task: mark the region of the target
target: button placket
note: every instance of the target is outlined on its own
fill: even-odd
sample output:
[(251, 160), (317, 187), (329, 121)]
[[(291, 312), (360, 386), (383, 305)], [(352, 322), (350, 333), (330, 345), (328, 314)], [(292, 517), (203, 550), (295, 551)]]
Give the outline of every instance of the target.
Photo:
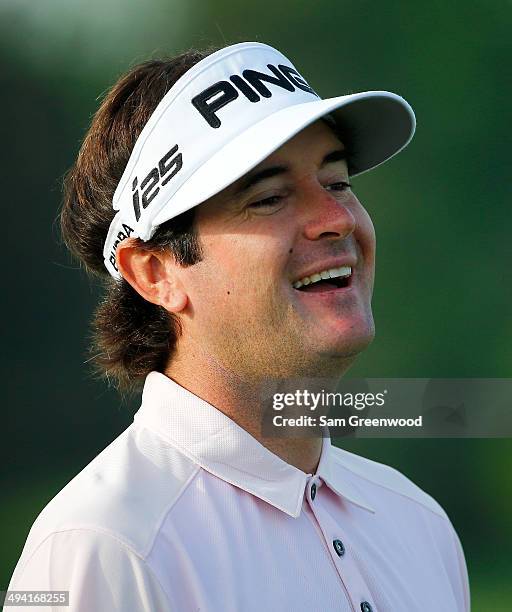
[[(339, 525), (324, 508), (317, 495), (317, 490), (313, 495), (312, 490), (314, 483), (310, 483), (308, 496), (310, 501), (309, 507), (312, 515), (308, 512), (308, 517), (315, 522), (319, 532), (323, 535), (324, 542), (327, 546), (328, 550), (345, 592), (354, 610), (360, 610), (364, 612), (378, 612), (371, 601), (369, 589), (360, 573), (354, 560), (350, 554), (350, 545), (347, 549), (346, 535), (342, 534)], [(310, 502), (316, 497), (316, 503)]]

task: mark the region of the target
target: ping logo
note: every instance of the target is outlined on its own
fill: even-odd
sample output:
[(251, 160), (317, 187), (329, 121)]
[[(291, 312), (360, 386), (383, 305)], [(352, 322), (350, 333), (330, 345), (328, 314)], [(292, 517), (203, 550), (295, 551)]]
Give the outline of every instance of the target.
[(129, 237), (134, 230), (129, 226), (123, 222), (122, 228), (123, 226), (123, 231), (118, 231), (117, 238), (113, 245), (109, 258), (111, 264), (118, 273), (119, 271), (116, 262), (115, 254), (119, 243)]
[(161, 187), (165, 186), (181, 169), (183, 165), (182, 154), (178, 152), (178, 145), (174, 145), (159, 161), (156, 167), (154, 167), (140, 183), (140, 188), (138, 188), (138, 177), (135, 177), (132, 183), (132, 198), (135, 217), (137, 221), (141, 218), (141, 202), (143, 210), (147, 207), (159, 192)]
[(264, 98), (272, 98), (272, 91), (264, 84), (267, 83), (293, 93), (296, 88), (318, 96), (298, 72), (290, 66), (279, 64), (277, 67), (271, 64), (266, 64), (271, 74), (249, 69), (243, 70), (242, 75), (231, 75), (228, 80), (222, 80), (212, 85), (194, 97), (191, 102), (212, 128), (219, 128), (222, 123), (215, 113), (238, 97), (240, 91), (251, 103), (256, 103), (261, 100), (260, 96)]

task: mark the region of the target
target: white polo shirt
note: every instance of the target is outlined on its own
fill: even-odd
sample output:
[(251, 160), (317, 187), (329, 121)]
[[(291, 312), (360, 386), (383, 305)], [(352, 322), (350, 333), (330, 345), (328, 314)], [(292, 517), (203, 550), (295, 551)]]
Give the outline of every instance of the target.
[(67, 590), (70, 594), (70, 608), (55, 607), (51, 610), (79, 612), (148, 611), (196, 612), (461, 612), (470, 610), (467, 572), (463, 552), (454, 528), (440, 505), (397, 470), (332, 446), (326, 437), (316, 475), (307, 474), (277, 457), (228, 417), (160, 373), (151, 372), (146, 379), (141, 406), (130, 426), (89, 464), (48, 504), (34, 523), (10, 583), (9, 590)]

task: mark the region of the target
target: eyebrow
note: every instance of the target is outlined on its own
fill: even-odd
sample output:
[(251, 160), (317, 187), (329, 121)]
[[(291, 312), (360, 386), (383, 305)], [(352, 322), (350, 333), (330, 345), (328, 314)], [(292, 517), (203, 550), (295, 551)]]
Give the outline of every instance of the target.
[[(265, 168), (260, 171), (249, 173), (242, 181), (234, 194), (238, 196), (247, 191), (258, 183), (270, 178), (289, 172), (290, 168), (284, 165), (278, 165)], [(331, 152), (324, 156), (319, 167), (323, 167), (328, 164), (333, 163), (347, 159), (347, 153), (345, 149), (339, 149)]]

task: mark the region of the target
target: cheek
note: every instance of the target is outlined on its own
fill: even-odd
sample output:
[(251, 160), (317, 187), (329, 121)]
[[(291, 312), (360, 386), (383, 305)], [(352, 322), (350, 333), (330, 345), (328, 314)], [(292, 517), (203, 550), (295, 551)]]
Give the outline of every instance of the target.
[(234, 310), (241, 312), (254, 311), (260, 303), (268, 302), (270, 295), (277, 291), (282, 280), (281, 263), (271, 242), (266, 236), (235, 236), (231, 235), (205, 242), (203, 247), (204, 259), (197, 266), (193, 292), (204, 303), (226, 308), (230, 312)]
[(372, 263), (375, 257), (376, 239), (374, 226), (370, 216), (366, 210), (362, 205), (359, 205), (357, 215), (358, 237), (358, 241), (362, 249), (364, 256), (368, 263)]

